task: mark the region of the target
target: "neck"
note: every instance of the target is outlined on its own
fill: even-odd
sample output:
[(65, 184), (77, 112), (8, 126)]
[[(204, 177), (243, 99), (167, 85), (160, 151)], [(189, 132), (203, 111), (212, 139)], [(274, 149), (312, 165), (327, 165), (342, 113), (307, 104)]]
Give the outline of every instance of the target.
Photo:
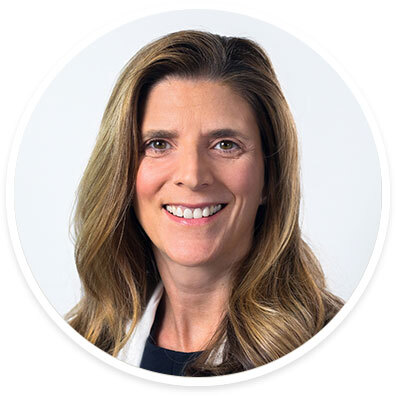
[(196, 266), (190, 267), (172, 262), (156, 256), (158, 269), (161, 276), (165, 291), (160, 308), (156, 338), (159, 346), (169, 349), (187, 352), (191, 352), (203, 350), (214, 334), (225, 314), (230, 288), (230, 281), (231, 275), (229, 270), (222, 270), (216, 265)]

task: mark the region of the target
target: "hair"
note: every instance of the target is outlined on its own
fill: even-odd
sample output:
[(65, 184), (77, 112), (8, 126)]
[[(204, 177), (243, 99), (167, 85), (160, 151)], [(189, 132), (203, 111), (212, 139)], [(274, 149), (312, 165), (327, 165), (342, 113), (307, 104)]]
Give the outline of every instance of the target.
[[(281, 357), (303, 344), (324, 327), (342, 307), (343, 301), (327, 290), (323, 272), (314, 254), (302, 238), (299, 223), (300, 189), (297, 132), (292, 116), (269, 58), (260, 46), (249, 39), (223, 36), (199, 31), (180, 31), (165, 36), (143, 47), (124, 67), (111, 95), (102, 120), (96, 144), (79, 186), (74, 217), (75, 247), (75, 258), (84, 293), (80, 301), (66, 316), (72, 327), (88, 340), (115, 357), (126, 343), (137, 323), (159, 278), (149, 239), (138, 222), (134, 210), (136, 174), (139, 166), (141, 139), (139, 129), (146, 98), (151, 88), (164, 78), (202, 79), (226, 84), (249, 103), (254, 112), (260, 132), (264, 159), (265, 203), (258, 208), (252, 246), (248, 254), (235, 271), (225, 316), (206, 349), (186, 367), (186, 376), (221, 375), (251, 369)], [(222, 363), (216, 365), (213, 358), (216, 351), (222, 355)]]

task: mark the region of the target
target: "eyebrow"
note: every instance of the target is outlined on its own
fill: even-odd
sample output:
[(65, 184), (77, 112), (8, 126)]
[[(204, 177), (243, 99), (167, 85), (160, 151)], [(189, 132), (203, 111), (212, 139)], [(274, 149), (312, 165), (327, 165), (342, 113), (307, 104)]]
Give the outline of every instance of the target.
[(160, 130), (150, 130), (142, 133), (143, 138), (148, 140), (155, 139), (170, 139), (178, 137), (178, 133), (174, 131)]
[[(224, 138), (239, 138), (245, 140), (246, 136), (242, 133), (240, 131), (229, 128), (223, 128), (219, 129), (212, 130), (205, 135), (213, 139)], [(142, 134), (144, 139), (171, 139), (176, 138), (179, 134), (175, 131), (169, 130), (149, 130)]]

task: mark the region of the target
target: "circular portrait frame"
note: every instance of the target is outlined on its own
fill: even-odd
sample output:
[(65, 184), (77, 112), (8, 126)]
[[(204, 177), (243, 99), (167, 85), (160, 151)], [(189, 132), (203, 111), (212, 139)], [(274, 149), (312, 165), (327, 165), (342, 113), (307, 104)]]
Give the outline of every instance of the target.
[[(31, 289), (42, 306), (63, 331), (94, 356), (123, 371), (147, 379), (169, 384), (205, 386), (238, 382), (268, 373), (297, 359), (325, 339), (339, 324), (354, 306), (368, 284), (380, 255), (385, 236), (389, 209), (389, 180), (383, 145), (376, 125), (365, 101), (350, 79), (335, 61), (312, 43), (308, 44), (290, 32), (252, 17), (222, 11), (204, 10), (181, 10), (152, 15), (130, 22), (106, 32), (88, 45), (85, 43), (52, 72), (37, 91), (25, 112), (18, 128), (10, 159), (7, 181), (7, 207), (10, 232), (18, 261)], [(301, 142), (302, 166), (302, 228), (304, 236), (321, 261), (331, 290), (345, 300), (346, 304), (331, 322), (316, 335), (294, 351), (266, 365), (244, 372), (211, 378), (191, 378), (168, 376), (133, 367), (103, 352), (75, 332), (62, 317), (80, 299), (80, 284), (74, 264), (73, 249), (68, 227), (78, 184), (93, 147), (105, 106), (120, 70), (136, 51), (149, 42), (168, 33), (186, 29), (202, 30), (228, 36), (247, 37), (259, 43), (269, 55), (295, 118)]]

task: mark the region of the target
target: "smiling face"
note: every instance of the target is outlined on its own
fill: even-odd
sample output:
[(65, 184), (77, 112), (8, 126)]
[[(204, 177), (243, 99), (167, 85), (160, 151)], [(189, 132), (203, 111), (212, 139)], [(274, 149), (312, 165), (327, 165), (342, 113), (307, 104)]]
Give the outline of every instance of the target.
[(153, 250), (157, 261), (164, 260), (186, 266), (209, 265), (230, 265), (247, 253), (252, 241), (256, 213), (262, 198), (264, 175), (263, 157), (259, 131), (252, 108), (245, 100), (226, 85), (214, 81), (168, 78), (157, 83), (149, 93), (143, 115), (141, 128), (143, 147), (137, 175), (135, 211), (141, 225), (153, 243)]

